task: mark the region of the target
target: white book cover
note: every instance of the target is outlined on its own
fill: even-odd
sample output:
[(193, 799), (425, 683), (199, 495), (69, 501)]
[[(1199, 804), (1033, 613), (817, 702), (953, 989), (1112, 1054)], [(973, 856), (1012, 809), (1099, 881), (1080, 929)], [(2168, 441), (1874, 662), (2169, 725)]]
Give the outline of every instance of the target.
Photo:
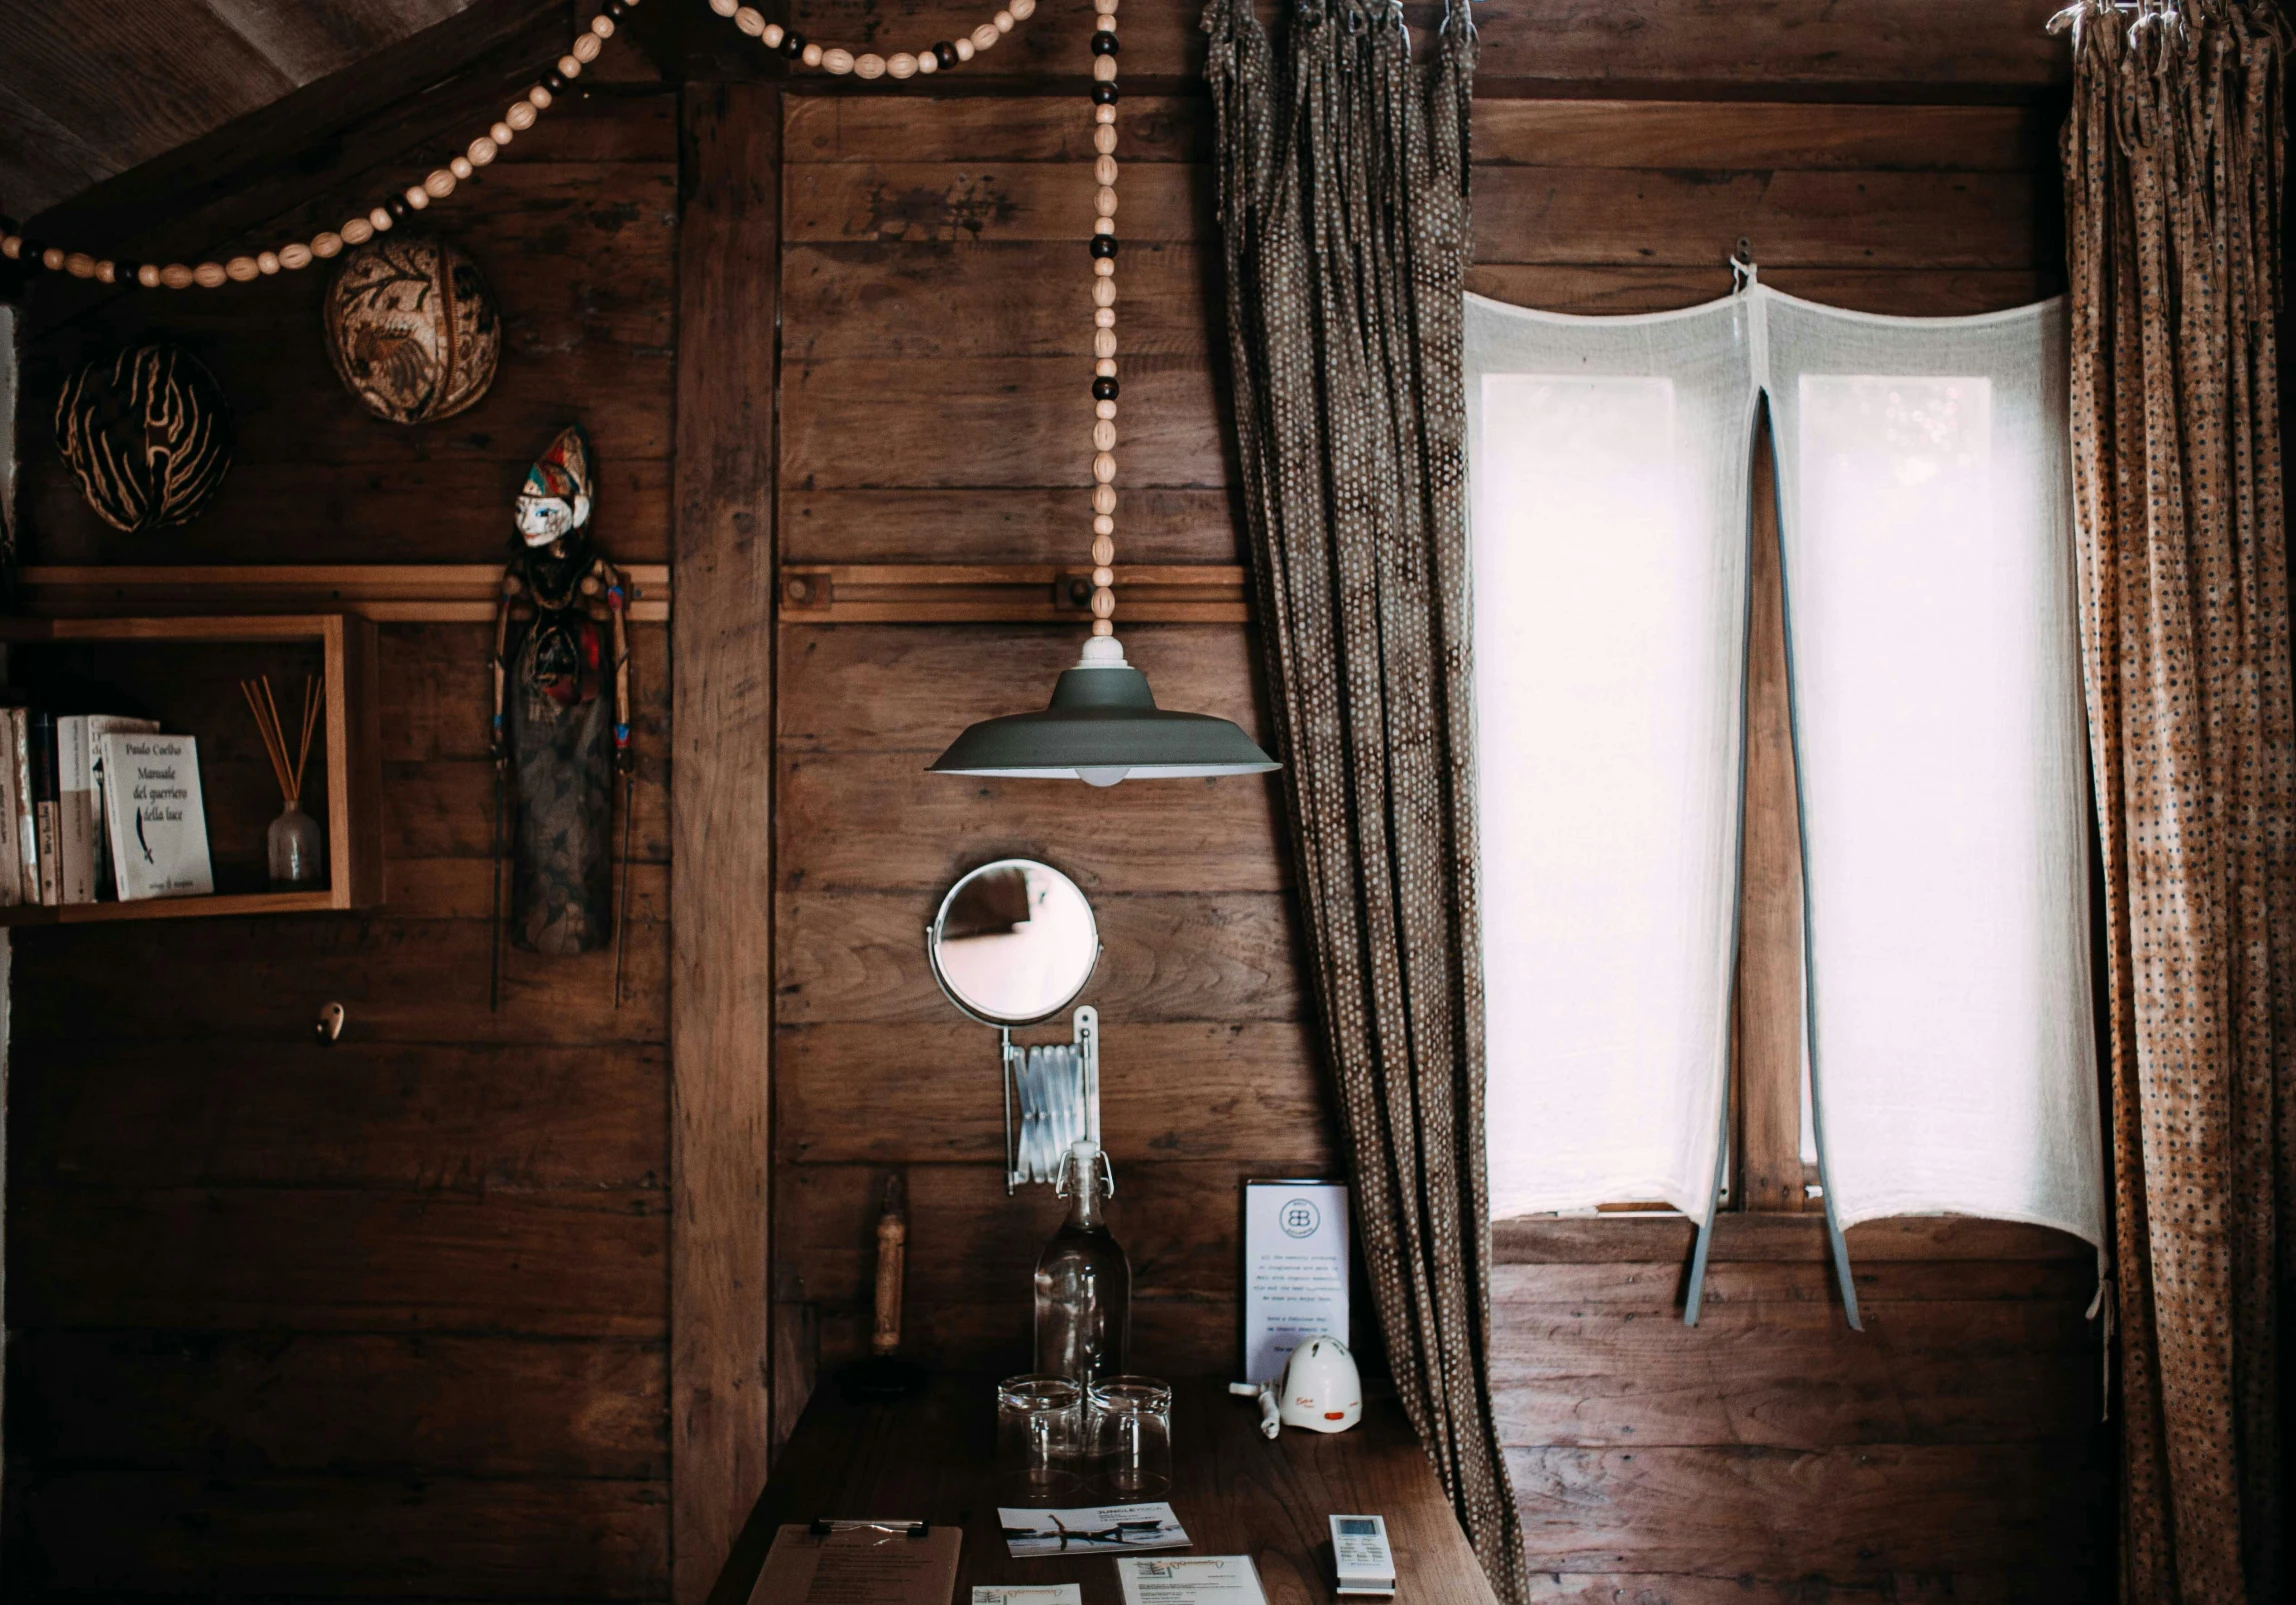
[(59, 877), (63, 904), (95, 902), (95, 857), (94, 830), (99, 811), (92, 785), (88, 722), (86, 716), (60, 715), (57, 719)]
[(88, 783), (90, 798), (94, 864), (92, 878), (96, 898), (109, 899), (115, 896), (116, 880), (112, 864), (108, 821), (104, 816), (103, 760), (101, 738), (109, 734), (157, 734), (160, 728), (158, 721), (119, 715), (92, 715), (87, 717), (89, 770)]
[(22, 902), (22, 867), (16, 835), (16, 773), (14, 723), (0, 708), (0, 823), (5, 825), (4, 837), (0, 837), (0, 906), (15, 906)]
[(10, 737), (11, 777), (13, 800), (7, 823), (8, 847), (16, 854), (22, 903), (40, 903), (36, 821), (34, 809), (29, 709), (13, 707), (0, 710), (6, 716)]
[(107, 734), (100, 738), (106, 793), (105, 813), (120, 897), (125, 900), (212, 893), (213, 882), (195, 738), (181, 735)]

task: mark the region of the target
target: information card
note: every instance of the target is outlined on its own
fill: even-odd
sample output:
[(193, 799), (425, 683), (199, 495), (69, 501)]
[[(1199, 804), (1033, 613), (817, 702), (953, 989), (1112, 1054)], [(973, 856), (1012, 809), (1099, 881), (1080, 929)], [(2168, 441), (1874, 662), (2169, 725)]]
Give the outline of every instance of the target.
[(1125, 1605), (1267, 1605), (1253, 1562), (1249, 1556), (1155, 1558), (1125, 1557), (1117, 1560)]
[(1348, 1191), (1346, 1184), (1319, 1180), (1289, 1181), (1248, 1180), (1245, 1185), (1244, 1377), (1254, 1381), (1280, 1380), (1294, 1348), (1321, 1334), (1349, 1339), (1349, 1256)]

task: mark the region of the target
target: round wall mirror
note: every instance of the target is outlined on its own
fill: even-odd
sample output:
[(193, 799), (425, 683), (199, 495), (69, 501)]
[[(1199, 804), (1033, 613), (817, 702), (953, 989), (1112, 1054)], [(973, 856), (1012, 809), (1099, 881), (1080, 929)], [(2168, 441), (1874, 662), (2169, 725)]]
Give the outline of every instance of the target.
[(1008, 858), (972, 869), (948, 891), (925, 938), (935, 977), (954, 1004), (974, 1018), (995, 1026), (1031, 1025), (1059, 1012), (1081, 992), (1096, 965), (1100, 947), (1091, 906), (1079, 887), (1063, 873), (1038, 861)]

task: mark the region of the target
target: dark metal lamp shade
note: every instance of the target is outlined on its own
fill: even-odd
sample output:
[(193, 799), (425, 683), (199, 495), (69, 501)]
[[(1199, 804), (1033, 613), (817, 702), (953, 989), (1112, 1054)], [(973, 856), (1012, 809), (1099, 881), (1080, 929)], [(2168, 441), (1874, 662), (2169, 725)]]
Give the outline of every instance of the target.
[(1235, 723), (1212, 716), (1163, 711), (1156, 706), (1145, 675), (1127, 663), (1114, 637), (1090, 637), (1079, 664), (1060, 675), (1050, 705), (1042, 711), (988, 719), (968, 727), (930, 768), (930, 772), (1001, 777), (1076, 778), (1098, 786), (1111, 786), (1128, 777), (1183, 778), (1268, 772), (1278, 767)]

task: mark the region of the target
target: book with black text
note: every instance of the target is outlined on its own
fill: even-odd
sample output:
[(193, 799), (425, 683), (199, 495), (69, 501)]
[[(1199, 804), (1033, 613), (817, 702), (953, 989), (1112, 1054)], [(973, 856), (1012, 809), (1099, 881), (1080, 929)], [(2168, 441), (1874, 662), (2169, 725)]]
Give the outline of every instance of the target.
[(195, 737), (112, 732), (99, 738), (105, 796), (103, 806), (119, 894), (122, 900), (208, 894), (214, 890)]
[(44, 906), (57, 906), (62, 902), (61, 851), (61, 820), (56, 721), (52, 714), (34, 709), (29, 716), (31, 759), (31, 788), (36, 835), (39, 902)]

